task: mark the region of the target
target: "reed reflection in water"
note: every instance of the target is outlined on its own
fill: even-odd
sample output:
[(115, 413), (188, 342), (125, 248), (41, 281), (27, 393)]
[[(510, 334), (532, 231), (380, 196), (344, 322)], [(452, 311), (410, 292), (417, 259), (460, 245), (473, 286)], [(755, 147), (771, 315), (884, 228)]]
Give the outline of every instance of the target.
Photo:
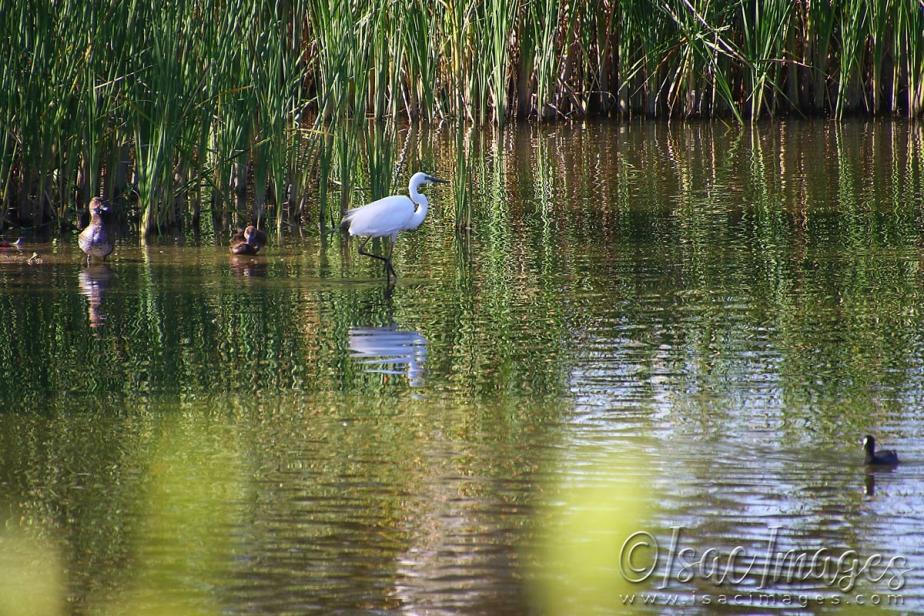
[[(81, 254), (72, 243), (33, 245), (43, 263), (0, 262), (0, 522), (36, 543), (42, 570), (57, 570), (67, 605), (81, 614), (155, 578), (184, 579), (191, 601), (212, 600), (225, 612), (278, 613), (381, 611), (503, 613), (539, 612), (533, 583), (579, 602), (560, 605), (575, 614), (598, 579), (613, 586), (613, 523), (630, 510), (618, 485), (639, 487), (651, 502), (619, 529), (648, 530), (667, 546), (674, 526), (684, 527), (682, 547), (763, 554), (774, 526), (780, 550), (828, 549), (906, 557), (910, 567), (902, 610), (924, 610), (924, 548), (920, 533), (924, 503), (924, 359), (924, 152), (921, 127), (895, 123), (767, 123), (739, 129), (709, 124), (617, 124), (604, 122), (465, 134), (466, 194), (443, 188), (425, 225), (395, 249), (405, 275), (384, 298), (380, 269), (331, 235), (288, 238), (254, 261), (236, 261), (210, 241), (152, 242), (145, 251), (127, 237), (114, 253), (113, 276), (81, 273)], [(456, 150), (450, 133), (420, 131), (399, 147), (410, 166), (453, 178)], [(903, 462), (893, 470), (866, 472), (859, 440), (867, 432), (898, 450)], [(178, 541), (164, 541), (164, 509), (192, 511)], [(665, 589), (678, 597), (716, 589), (700, 579)], [(587, 576), (565, 579), (574, 562), (585, 564)], [(206, 547), (188, 568), (191, 544)], [(728, 609), (748, 613), (767, 611), (755, 604)], [(800, 590), (829, 592), (823, 584), (807, 583)], [(888, 590), (864, 580), (862, 592)], [(141, 605), (158, 592), (135, 594)]]

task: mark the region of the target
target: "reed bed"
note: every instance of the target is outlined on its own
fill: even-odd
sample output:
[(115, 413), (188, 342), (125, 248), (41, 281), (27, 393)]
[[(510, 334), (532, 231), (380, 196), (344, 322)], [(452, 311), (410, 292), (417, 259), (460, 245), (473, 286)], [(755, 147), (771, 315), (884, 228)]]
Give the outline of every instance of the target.
[[(396, 122), (450, 120), (480, 124), (530, 118), (544, 121), (602, 115), (663, 117), (726, 116), (742, 121), (779, 114), (887, 114), (919, 119), (924, 111), (924, 0), (645, 0), (634, 2), (611, 0), (289, 0), (190, 0), (153, 6), (137, 0), (0, 2), (0, 53), (7, 59), (0, 68), (0, 224), (44, 228), (70, 228), (92, 194), (102, 194), (119, 202), (141, 236), (186, 225), (212, 232), (253, 220), (268, 225), (330, 224), (357, 199), (391, 190), (407, 164), (393, 138)], [(461, 157), (470, 150), (460, 132), (457, 149)]]

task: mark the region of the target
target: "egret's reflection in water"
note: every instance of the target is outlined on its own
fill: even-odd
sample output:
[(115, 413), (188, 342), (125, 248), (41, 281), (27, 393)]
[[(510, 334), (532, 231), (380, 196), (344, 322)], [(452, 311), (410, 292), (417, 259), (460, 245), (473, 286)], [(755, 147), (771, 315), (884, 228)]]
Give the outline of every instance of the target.
[(423, 372), (427, 354), (427, 340), (417, 331), (402, 331), (393, 326), (380, 328), (352, 327), (348, 331), (349, 346), (352, 357), (358, 361), (367, 372), (389, 375), (406, 375), (409, 383), (413, 388), (423, 386)]
[(92, 329), (98, 329), (104, 325), (106, 316), (101, 307), (106, 291), (114, 275), (113, 271), (107, 264), (100, 264), (91, 266), (81, 270), (78, 276), (78, 282), (81, 294), (88, 298), (88, 314), (89, 324)]

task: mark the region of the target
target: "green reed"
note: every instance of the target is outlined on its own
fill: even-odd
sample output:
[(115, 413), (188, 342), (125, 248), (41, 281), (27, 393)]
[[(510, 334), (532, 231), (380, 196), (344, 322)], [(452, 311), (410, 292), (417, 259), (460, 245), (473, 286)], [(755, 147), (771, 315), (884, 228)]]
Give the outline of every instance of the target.
[(531, 92), (528, 74), (523, 76), (528, 80), (521, 82), (523, 103), (518, 111), (522, 114), (529, 111), (531, 98), (535, 100), (535, 113), (541, 117), (545, 115), (549, 105), (554, 75), (558, 74), (558, 62), (560, 58), (557, 47), (557, 33), (561, 21), (559, 17), (560, 7), (558, 0), (544, 0), (530, 4), (527, 20), (532, 27), (525, 32), (528, 42), (527, 53), (531, 57), (529, 66), (524, 66), (524, 71), (535, 71), (535, 86)]
[(861, 78), (859, 71), (863, 59), (860, 47), (866, 44), (867, 36), (867, 2), (863, 0), (847, 0), (843, 3), (840, 15), (840, 21), (841, 51), (837, 83), (838, 90), (835, 114), (838, 118), (842, 116), (846, 106), (859, 106), (858, 83)]
[(904, 73), (907, 84), (907, 113), (909, 117), (918, 117), (924, 114), (924, 38), (921, 34), (924, 30), (924, 6), (919, 2), (896, 2), (895, 7), (896, 14), (895, 23), (901, 39), (898, 51), (898, 57), (904, 59)]
[[(410, 121), (418, 117), (432, 118), (436, 110), (438, 57), (443, 51), (442, 46), (436, 48), (430, 44), (430, 33), (438, 17), (435, 11), (429, 11), (430, 4), (424, 0), (417, 0), (405, 3), (401, 23), (401, 44), (404, 50), (406, 79), (406, 87), (408, 102), (405, 110)], [(396, 89), (401, 87), (399, 79)]]
[[(891, 113), (918, 119), (924, 112), (924, 10), (921, 0), (795, 0), (649, 0), (628, 3), (615, 0), (439, 0), (296, 0), (285, 4), (263, 0), (192, 0), (155, 7), (135, 0), (95, 2), (35, 0), (6, 6), (0, 18), (0, 123), (0, 196), (5, 224), (67, 227), (95, 193), (118, 199), (123, 216), (145, 234), (210, 219), (220, 228), (253, 220), (281, 226), (292, 220), (333, 220), (354, 201), (364, 159), (382, 158), (376, 178), (393, 163), (394, 148), (371, 157), (366, 148), (367, 115), (381, 121), (446, 119), (501, 124), (511, 118), (557, 119), (612, 112), (658, 116), (732, 116), (741, 121), (767, 114)], [(328, 189), (340, 190), (335, 207), (330, 207)]]
[(767, 93), (767, 87), (776, 87), (779, 83), (779, 59), (783, 57), (782, 51), (791, 23), (792, 2), (785, 0), (772, 0), (749, 6), (741, 5), (741, 20), (744, 25), (745, 43), (744, 47), (750, 76), (750, 115), (755, 118), (760, 115)]

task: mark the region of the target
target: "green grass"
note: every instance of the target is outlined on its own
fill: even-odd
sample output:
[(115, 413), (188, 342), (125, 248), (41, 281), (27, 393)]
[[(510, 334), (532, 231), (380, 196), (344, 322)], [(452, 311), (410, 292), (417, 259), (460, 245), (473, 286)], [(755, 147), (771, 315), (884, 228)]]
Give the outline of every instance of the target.
[(598, 114), (644, 115), (657, 117), (726, 116), (742, 121), (767, 115), (881, 113), (920, 119), (924, 111), (924, 3), (920, 0), (798, 0), (646, 0), (641, 2), (534, 0), (296, 0), (286, 3), (252, 0), (198, 0), (154, 6), (137, 1), (34, 0), (5, 7), (0, 23), (0, 128), (0, 195), (3, 224), (68, 227), (94, 193), (116, 198), (141, 235), (204, 222), (220, 230), (253, 220), (278, 229), (293, 221), (336, 221), (341, 210), (396, 183), (398, 146), (382, 141), (397, 134), (393, 126), (367, 137), (369, 117), (379, 122), (446, 120), (500, 124), (515, 118), (551, 120)]

